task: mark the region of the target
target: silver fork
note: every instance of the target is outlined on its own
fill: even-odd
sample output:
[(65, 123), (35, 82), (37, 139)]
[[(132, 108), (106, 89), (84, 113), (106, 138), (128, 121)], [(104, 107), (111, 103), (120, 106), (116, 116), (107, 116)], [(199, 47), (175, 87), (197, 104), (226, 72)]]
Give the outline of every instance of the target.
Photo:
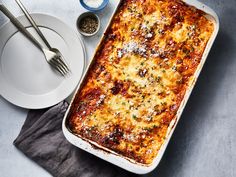
[(23, 4), (20, 0), (15, 0), (16, 2), (19, 6), (31, 24), (41, 38), (47, 47), (51, 52), (55, 52), (58, 58), (59, 58), (58, 60), (63, 66), (66, 72), (69, 72), (70, 70), (67, 63), (66, 63), (64, 58), (60, 51), (56, 48), (52, 48), (51, 46), (41, 31), (32, 17)]
[(30, 41), (42, 51), (45, 57), (47, 62), (60, 73), (64, 76), (68, 73), (69, 69), (63, 63), (60, 56), (58, 54), (56, 50), (55, 51), (51, 50), (53, 51), (44, 48), (29, 32), (13, 14), (2, 4), (0, 4), (0, 9), (10, 20), (18, 29), (21, 33), (25, 35)]

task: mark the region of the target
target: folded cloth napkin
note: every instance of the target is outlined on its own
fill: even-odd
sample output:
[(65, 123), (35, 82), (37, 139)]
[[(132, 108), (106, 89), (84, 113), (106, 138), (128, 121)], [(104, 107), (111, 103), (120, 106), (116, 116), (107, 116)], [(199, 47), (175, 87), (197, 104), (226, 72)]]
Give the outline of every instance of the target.
[(122, 177), (130, 177), (134, 175), (127, 172), (86, 152), (70, 144), (65, 138), (62, 132), (62, 120), (68, 106), (67, 102), (63, 102), (53, 107), (48, 109), (38, 110), (33, 110), (29, 111), (28, 115), (25, 122), (19, 135), (14, 142), (14, 145), (28, 157), (34, 161), (45, 169), (55, 177)]

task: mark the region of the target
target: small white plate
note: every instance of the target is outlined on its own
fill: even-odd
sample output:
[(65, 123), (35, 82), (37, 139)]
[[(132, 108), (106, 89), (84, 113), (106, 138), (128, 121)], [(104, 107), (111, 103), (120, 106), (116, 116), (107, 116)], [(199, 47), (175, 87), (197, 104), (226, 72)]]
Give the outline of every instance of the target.
[[(73, 92), (80, 80), (85, 66), (85, 48), (79, 36), (63, 22), (56, 18), (48, 15), (40, 14), (32, 14), (33, 17), (52, 46), (59, 49), (69, 65), (71, 72), (66, 78), (62, 76), (49, 66), (44, 57), (43, 53), (36, 47), (9, 22), (3, 26), (0, 30), (0, 95), (13, 104), (21, 107), (31, 109), (39, 109), (53, 106), (66, 98)], [(36, 38), (43, 44), (37, 34), (24, 16), (18, 18)]]

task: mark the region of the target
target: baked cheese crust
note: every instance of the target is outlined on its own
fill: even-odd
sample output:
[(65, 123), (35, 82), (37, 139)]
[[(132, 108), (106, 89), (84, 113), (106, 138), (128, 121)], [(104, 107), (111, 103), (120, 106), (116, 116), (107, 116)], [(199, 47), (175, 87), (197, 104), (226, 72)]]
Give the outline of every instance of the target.
[(165, 139), (170, 122), (176, 118), (176, 114), (200, 62), (207, 43), (213, 32), (214, 28), (214, 24), (205, 17), (205, 13), (178, 0), (123, 0), (108, 29), (105, 34), (105, 36), (96, 53), (93, 64), (88, 73), (85, 83), (77, 94), (72, 106), (72, 110), (68, 120), (68, 126), (72, 133), (95, 142), (100, 145), (136, 162), (147, 165), (152, 163)]

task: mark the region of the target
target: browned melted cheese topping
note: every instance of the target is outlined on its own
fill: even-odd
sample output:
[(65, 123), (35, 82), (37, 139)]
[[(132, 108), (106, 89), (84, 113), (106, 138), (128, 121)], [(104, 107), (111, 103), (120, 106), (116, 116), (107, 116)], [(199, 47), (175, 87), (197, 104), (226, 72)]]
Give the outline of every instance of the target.
[(202, 11), (190, 6), (179, 0), (123, 0), (117, 12), (114, 17), (111, 25), (105, 34), (105, 37), (100, 46), (95, 56), (95, 61), (89, 72), (84, 85), (77, 95), (73, 105), (71, 113), (68, 119), (68, 126), (73, 133), (82, 137), (93, 141), (100, 145), (139, 163), (146, 164), (151, 164), (156, 156), (165, 139), (170, 122), (175, 119), (179, 107), (190, 84), (194, 74), (200, 62), (207, 43), (211, 36), (214, 28), (213, 23), (207, 19)]

